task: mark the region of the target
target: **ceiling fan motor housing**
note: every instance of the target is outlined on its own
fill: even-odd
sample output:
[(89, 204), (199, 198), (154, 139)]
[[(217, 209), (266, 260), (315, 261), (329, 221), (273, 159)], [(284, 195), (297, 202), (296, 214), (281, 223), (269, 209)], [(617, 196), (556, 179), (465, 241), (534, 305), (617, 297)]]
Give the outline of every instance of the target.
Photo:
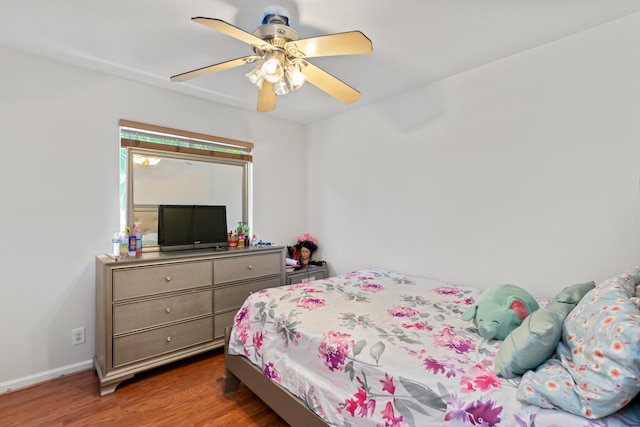
[[(287, 42), (299, 40), (299, 37), (296, 31), (289, 27), (281, 24), (269, 23), (258, 27), (252, 34), (275, 47), (284, 49), (284, 46)], [(258, 55), (262, 55), (264, 52), (260, 46), (254, 46), (254, 50)]]

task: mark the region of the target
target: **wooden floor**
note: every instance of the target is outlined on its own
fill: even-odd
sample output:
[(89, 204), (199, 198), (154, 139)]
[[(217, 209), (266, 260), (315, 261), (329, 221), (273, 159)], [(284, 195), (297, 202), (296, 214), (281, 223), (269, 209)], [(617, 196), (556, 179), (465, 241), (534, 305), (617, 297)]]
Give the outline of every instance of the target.
[(231, 426), (235, 427), (272, 426), (286, 426), (288, 425), (242, 384), (236, 392), (225, 396), (222, 391), (222, 379), (224, 368), (224, 355), (221, 349), (136, 375), (133, 379), (121, 383), (113, 394), (103, 397), (99, 396), (98, 378), (93, 369), (77, 373), (20, 390), (0, 395), (0, 424), (4, 427), (13, 426), (28, 427), (85, 426)]

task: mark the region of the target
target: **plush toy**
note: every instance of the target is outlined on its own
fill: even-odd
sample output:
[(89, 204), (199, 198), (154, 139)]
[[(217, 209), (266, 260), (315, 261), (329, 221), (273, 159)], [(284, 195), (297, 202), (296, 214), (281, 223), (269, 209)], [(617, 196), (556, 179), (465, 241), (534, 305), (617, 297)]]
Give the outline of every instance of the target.
[(533, 296), (518, 286), (506, 284), (494, 286), (486, 289), (473, 305), (462, 314), (462, 320), (472, 320), (483, 338), (504, 340), (513, 329), (519, 326), (528, 315), (539, 308), (539, 304)]

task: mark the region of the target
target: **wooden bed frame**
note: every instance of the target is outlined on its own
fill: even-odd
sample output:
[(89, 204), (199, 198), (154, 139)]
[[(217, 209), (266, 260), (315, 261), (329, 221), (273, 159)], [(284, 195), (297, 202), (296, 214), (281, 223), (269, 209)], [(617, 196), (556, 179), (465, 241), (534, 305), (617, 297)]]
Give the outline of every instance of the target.
[(245, 356), (228, 354), (228, 346), (231, 328), (227, 327), (225, 331), (225, 344), (224, 348), (225, 358), (225, 373), (223, 377), (223, 390), (226, 395), (238, 389), (240, 382), (243, 383), (285, 421), (292, 426), (319, 427), (327, 427), (326, 422), (308, 408), (306, 404), (293, 394), (276, 383), (268, 379), (257, 366), (253, 365)]

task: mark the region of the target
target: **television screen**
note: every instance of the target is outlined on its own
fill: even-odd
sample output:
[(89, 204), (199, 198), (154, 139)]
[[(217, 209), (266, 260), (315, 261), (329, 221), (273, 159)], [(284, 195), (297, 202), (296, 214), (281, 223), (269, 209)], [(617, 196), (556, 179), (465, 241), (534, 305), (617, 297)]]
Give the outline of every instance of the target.
[(200, 205), (158, 205), (158, 243), (161, 251), (207, 248), (225, 249), (228, 247), (226, 214), (226, 206)]
[(207, 245), (207, 247), (228, 246), (228, 240), (226, 214), (226, 206), (204, 206), (198, 205), (194, 207), (193, 226), (193, 240), (195, 245)]
[(189, 244), (192, 225), (193, 207), (189, 206), (169, 205), (164, 206), (159, 206), (158, 217), (158, 242), (160, 246), (181, 245), (185, 245)]

